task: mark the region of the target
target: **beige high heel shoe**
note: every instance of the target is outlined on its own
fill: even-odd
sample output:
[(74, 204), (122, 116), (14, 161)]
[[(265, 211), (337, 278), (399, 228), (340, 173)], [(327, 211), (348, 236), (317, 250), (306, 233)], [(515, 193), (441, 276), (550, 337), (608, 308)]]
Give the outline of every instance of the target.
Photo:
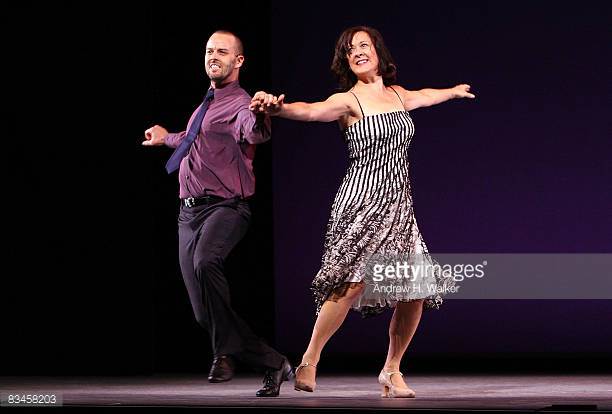
[(401, 375), (403, 377), (402, 373), (398, 371), (388, 372), (383, 369), (380, 373), (378, 379), (379, 382), (382, 386), (382, 392), (381, 397), (392, 398), (414, 398), (416, 394), (415, 391), (409, 388), (400, 388), (392, 384), (391, 377), (392, 375), (397, 374)]
[(302, 363), (296, 368), (295, 373), (295, 381), (294, 390), (300, 391), (313, 392), (316, 386), (316, 382), (307, 380), (299, 379), (299, 372), (304, 368), (310, 366), (316, 369), (316, 365), (305, 362), (307, 363)]

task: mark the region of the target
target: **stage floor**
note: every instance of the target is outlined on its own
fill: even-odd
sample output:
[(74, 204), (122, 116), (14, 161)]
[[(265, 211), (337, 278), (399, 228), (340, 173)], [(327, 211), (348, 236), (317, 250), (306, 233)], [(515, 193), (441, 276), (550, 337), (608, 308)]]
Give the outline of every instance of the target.
[(7, 393), (20, 394), (46, 394), (55, 393), (62, 396), (64, 406), (167, 406), (261, 408), (309, 409), (313, 408), (379, 410), (398, 408), (408, 409), (469, 410), (475, 409), (516, 410), (540, 410), (555, 405), (581, 405), (586, 410), (592, 409), (612, 411), (612, 376), (606, 375), (440, 375), (406, 375), (406, 382), (418, 393), (415, 399), (381, 399), (376, 376), (352, 375), (340, 376), (322, 375), (317, 378), (317, 390), (313, 393), (298, 392), (293, 389), (293, 382), (285, 382), (278, 398), (258, 398), (253, 395), (261, 384), (261, 377), (240, 375), (229, 382), (218, 384), (210, 384), (204, 375), (180, 375), (159, 375), (144, 377), (0, 377), (0, 390), (4, 398)]

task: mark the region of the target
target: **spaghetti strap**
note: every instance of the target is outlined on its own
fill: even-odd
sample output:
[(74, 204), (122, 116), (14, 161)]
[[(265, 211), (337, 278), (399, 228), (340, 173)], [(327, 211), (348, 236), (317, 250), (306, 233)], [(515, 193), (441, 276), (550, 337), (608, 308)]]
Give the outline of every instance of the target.
[(362, 107), (359, 100), (355, 94), (351, 91), (348, 91), (354, 96), (357, 101), (361, 111), (363, 119), (364, 117), (365, 119), (365, 115)]
[(403, 102), (401, 98), (395, 89), (391, 86), (389, 86), (397, 96), (401, 103), (403, 108), (404, 108), (404, 106)]

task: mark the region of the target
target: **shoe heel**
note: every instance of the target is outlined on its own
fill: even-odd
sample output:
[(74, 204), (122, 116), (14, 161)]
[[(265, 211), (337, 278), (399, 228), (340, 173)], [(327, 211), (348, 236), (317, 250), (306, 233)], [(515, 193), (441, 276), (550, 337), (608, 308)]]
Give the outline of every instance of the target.
[(297, 379), (297, 373), (302, 369), (308, 366), (310, 366), (316, 369), (316, 365), (308, 363), (302, 363), (296, 368), (294, 376), (295, 378), (294, 389), (298, 391), (314, 392), (316, 386), (316, 382), (310, 382), (302, 381)]
[(381, 397), (386, 398), (388, 398), (389, 394), (389, 387), (385, 385), (382, 385), (382, 388)]
[(305, 382), (301, 382), (297, 381), (299, 382), (295, 382), (294, 389), (298, 391), (313, 392), (314, 390), (314, 386), (309, 384), (303, 383)]

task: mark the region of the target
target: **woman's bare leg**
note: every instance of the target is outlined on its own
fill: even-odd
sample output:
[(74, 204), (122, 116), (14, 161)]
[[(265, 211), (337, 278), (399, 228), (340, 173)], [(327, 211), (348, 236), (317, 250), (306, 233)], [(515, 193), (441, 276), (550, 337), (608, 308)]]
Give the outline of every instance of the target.
[[(361, 293), (364, 287), (361, 283), (348, 288), (344, 296), (331, 300), (325, 301), (321, 308), (314, 326), (310, 341), (307, 349), (302, 358), (302, 363), (308, 363), (312, 365), (317, 365), (319, 361), (323, 347), (342, 324), (352, 304)], [(307, 381), (314, 381), (315, 375), (315, 368), (307, 367), (300, 370), (300, 377)]]
[[(417, 328), (422, 315), (423, 305), (423, 299), (409, 302), (399, 302), (396, 306), (389, 328), (389, 345), (387, 357), (384, 366), (384, 370), (390, 372), (395, 371), (399, 371), (401, 360)], [(400, 388), (408, 388), (400, 375), (391, 375), (392, 384)]]
[(334, 301), (329, 300), (325, 301), (321, 308), (314, 326), (309, 345), (303, 357), (302, 361), (316, 365), (319, 361), (322, 349), (331, 337), (338, 329), (342, 324), (351, 306), (355, 300), (361, 293), (363, 289), (363, 285), (357, 285), (349, 288), (344, 296)]

